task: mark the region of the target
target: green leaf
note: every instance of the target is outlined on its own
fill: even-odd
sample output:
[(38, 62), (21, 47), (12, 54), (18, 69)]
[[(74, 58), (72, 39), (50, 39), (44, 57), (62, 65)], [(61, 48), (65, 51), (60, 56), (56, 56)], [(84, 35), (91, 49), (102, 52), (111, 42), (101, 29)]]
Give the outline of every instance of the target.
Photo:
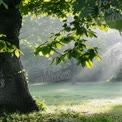
[(48, 58), (49, 58), (49, 54), (46, 54), (45, 57)]
[(65, 27), (65, 29), (64, 27), (65, 31), (70, 32), (71, 31), (71, 27)]
[(68, 36), (61, 39), (61, 41), (62, 43), (66, 44), (72, 41), (73, 39), (73, 37), (72, 36)]
[(1, 40), (0, 41), (0, 52), (4, 52), (6, 49), (7, 48), (6, 45), (5, 41)]
[(93, 64), (91, 60), (87, 60), (89, 61), (85, 61), (85, 63), (86, 67), (91, 69), (93, 66)]
[(20, 52), (17, 48), (15, 51), (15, 54), (18, 58), (20, 56)]
[(66, 23), (61, 27), (65, 27), (63, 28), (67, 27), (67, 23)]
[(105, 26), (103, 25), (99, 26), (100, 31), (101, 30), (104, 30)]
[(60, 63), (61, 61), (59, 57), (57, 57), (56, 60), (56, 65)]
[(43, 56), (43, 53), (41, 52), (38, 53), (40, 54), (38, 55)]
[(61, 49), (62, 47), (63, 46), (59, 43), (56, 43), (56, 47), (57, 49)]
[(64, 20), (62, 21), (65, 22), (68, 20), (66, 19)]
[(101, 61), (101, 58), (99, 56), (95, 56), (95, 57), (97, 61)]
[(52, 49), (50, 52), (50, 55), (53, 55), (54, 53), (54, 51)]
[(0, 34), (0, 37), (6, 37), (6, 35), (2, 34)]
[(2, 0), (0, 0), (0, 6), (2, 3), (7, 10), (8, 8), (8, 7), (6, 3)]
[(47, 44), (47, 46), (43, 46), (41, 49), (42, 52), (44, 56), (45, 56), (50, 53), (50, 48), (48, 46)]
[(4, 2), (2, 2), (2, 3), (7, 10), (8, 8), (8, 7), (6, 3)]
[(108, 32), (108, 29), (105, 25), (101, 25), (100, 27), (99, 25), (99, 29), (104, 31), (107, 32)]
[(42, 0), (45, 2), (50, 2), (52, 0)]

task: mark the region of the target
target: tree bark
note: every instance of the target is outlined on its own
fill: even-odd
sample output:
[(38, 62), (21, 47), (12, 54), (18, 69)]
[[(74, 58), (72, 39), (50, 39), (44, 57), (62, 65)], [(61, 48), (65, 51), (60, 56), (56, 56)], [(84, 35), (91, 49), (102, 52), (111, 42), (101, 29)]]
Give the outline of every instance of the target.
[[(12, 57), (10, 53), (0, 53), (0, 112), (13, 112), (28, 113), (34, 111), (38, 111), (39, 109), (35, 102), (31, 96), (29, 92), (25, 77), (23, 70), (23, 67), (20, 58), (17, 58), (15, 55), (13, 56)], [(4, 34), (7, 36), (3, 38), (0, 39), (4, 39), (4, 40), (9, 42), (12, 44), (16, 45), (17, 48), (19, 48), (19, 38), (18, 40), (19, 33), (21, 26), (22, 18), (20, 13), (18, 9), (17, 10), (14, 6), (10, 6), (8, 7), (10, 8), (6, 9), (2, 6), (0, 6), (0, 34)]]

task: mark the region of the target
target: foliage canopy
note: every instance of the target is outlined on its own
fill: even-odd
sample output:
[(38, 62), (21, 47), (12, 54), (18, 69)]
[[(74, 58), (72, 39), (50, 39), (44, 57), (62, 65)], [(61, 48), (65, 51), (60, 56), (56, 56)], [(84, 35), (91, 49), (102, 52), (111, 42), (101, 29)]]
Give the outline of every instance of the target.
[[(51, 35), (50, 40), (49, 40), (45, 43), (42, 44), (35, 49), (35, 55), (41, 54), (39, 55), (44, 56), (52, 58), (52, 62), (54, 62), (58, 64), (63, 61), (64, 63), (66, 58), (70, 59), (74, 57), (77, 61), (79, 65), (80, 63), (83, 67), (86, 66), (91, 69), (93, 66), (92, 62), (95, 57), (98, 61), (100, 61), (100, 57), (98, 55), (98, 48), (96, 47), (92, 47), (88, 45), (86, 45), (86, 42), (91, 38), (97, 38), (97, 36), (95, 32), (94, 32), (97, 27), (101, 30), (108, 31), (108, 27), (116, 29), (120, 31), (121, 33), (122, 29), (122, 4), (121, 0), (22, 0), (18, 7), (20, 11), (23, 16), (27, 16), (30, 15), (34, 17), (39, 16), (45, 16), (56, 17), (60, 18), (63, 22), (64, 23), (61, 30), (60, 31), (56, 33)], [(19, 0), (7, 0), (0, 0), (0, 3), (6, 5), (10, 6), (10, 3), (14, 5), (15, 5), (21, 1)], [(66, 45), (71, 44), (69, 43), (73, 42), (74, 46), (73, 48), (69, 48), (64, 50), (63, 52), (59, 53), (60, 51), (59, 50)], [(68, 22), (68, 16), (72, 16), (72, 20)], [(56, 51), (57, 55), (51, 56), (55, 53)]]

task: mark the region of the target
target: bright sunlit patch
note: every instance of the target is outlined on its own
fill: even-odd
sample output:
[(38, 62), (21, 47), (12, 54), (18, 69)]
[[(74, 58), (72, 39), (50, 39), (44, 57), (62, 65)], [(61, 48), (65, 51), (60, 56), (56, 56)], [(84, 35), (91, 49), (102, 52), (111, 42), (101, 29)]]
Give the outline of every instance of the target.
[(121, 104), (122, 106), (122, 97), (118, 97), (116, 98), (111, 100), (111, 103), (116, 104)]
[(50, 106), (49, 109), (53, 110), (50, 112), (55, 113), (58, 109), (58, 111), (62, 111), (66, 112), (67, 111), (71, 111), (76, 113), (80, 113), (84, 115), (100, 114), (104, 113), (104, 114), (106, 113), (107, 114), (111, 113), (112, 115), (115, 111), (117, 112), (121, 112), (118, 114), (122, 114), (122, 112), (119, 110), (122, 109), (122, 103), (119, 102), (122, 100), (122, 98), (116, 98), (118, 99), (110, 100), (103, 100), (105, 99), (101, 100), (99, 99), (87, 101), (77, 105), (69, 105), (65, 106), (67, 105), (54, 106)]
[(82, 104), (74, 105), (65, 105), (51, 106), (48, 108), (52, 110), (52, 113), (55, 113), (57, 109), (59, 111), (65, 111), (63, 112), (70, 111), (77, 113), (80, 113), (84, 115), (100, 114), (104, 113), (108, 114), (111, 113), (111, 114), (115, 112), (115, 109), (117, 113), (118, 112), (120, 112), (120, 113), (118, 114), (122, 114), (122, 112), (121, 112), (120, 111), (121, 108), (122, 110), (122, 103), (120, 103), (120, 101), (122, 98), (120, 99), (115, 99), (114, 101), (112, 100), (99, 100), (99, 99), (87, 101), (80, 103)]
[(32, 86), (37, 86), (47, 84), (42, 82), (40, 83), (29, 84)]
[(50, 2), (52, 0), (42, 0), (45, 2)]
[(69, 92), (71, 90), (69, 89), (58, 89), (55, 91), (60, 92)]

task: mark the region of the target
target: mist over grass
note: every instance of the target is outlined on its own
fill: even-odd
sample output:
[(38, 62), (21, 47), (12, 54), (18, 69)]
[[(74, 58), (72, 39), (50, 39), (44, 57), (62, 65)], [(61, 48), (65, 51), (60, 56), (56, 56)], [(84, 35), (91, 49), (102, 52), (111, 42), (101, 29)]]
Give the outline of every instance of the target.
[(32, 94), (39, 99), (47, 104), (47, 108), (45, 112), (41, 112), (44, 119), (48, 122), (49, 118), (52, 122), (56, 121), (69, 122), (82, 122), (80, 121), (87, 122), (121, 122), (122, 120), (122, 93), (121, 85), (122, 87), (122, 82), (106, 82), (103, 81), (99, 82), (78, 82), (75, 84), (73, 84), (69, 82), (58, 83), (44, 84), (31, 84), (29, 85), (31, 93)]
[(120, 82), (106, 82), (100, 81), (102, 82), (81, 82), (74, 84), (73, 84), (69, 82), (60, 83), (42, 84), (33, 84), (29, 85), (30, 89), (32, 95), (40, 99), (40, 100), (44, 100), (47, 105), (75, 105), (86, 102), (91, 101), (102, 100), (106, 100), (110, 101), (115, 100), (122, 99), (122, 87), (121, 89), (122, 83)]

